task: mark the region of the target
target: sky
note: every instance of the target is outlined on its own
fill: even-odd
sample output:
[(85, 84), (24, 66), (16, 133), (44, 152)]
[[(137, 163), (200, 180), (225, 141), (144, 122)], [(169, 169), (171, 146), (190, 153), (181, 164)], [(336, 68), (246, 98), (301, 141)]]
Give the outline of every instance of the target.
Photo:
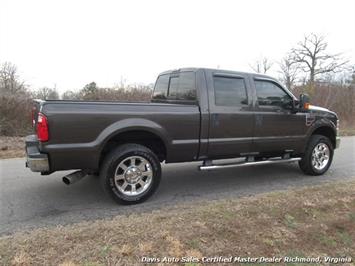
[(355, 0), (322, 1), (314, 0), (247, 0), (239, 1), (217, 0), (213, 1), (205, 0), (174, 1), (164, 0), (135, 0), (125, 1), (111, 0), (84, 1), (50, 0), (0, 0), (0, 63), (8, 61), (17, 66), (20, 76), (31, 88), (48, 87), (55, 87), (61, 92), (68, 90), (79, 90), (86, 84), (94, 81), (100, 86), (113, 86), (122, 82), (144, 84), (154, 83), (157, 76), (162, 71), (184, 67), (208, 67), (251, 72), (251, 64), (263, 56), (275, 62), (270, 75), (277, 75), (277, 62), (308, 33), (324, 34), (329, 44), (328, 49), (330, 53), (342, 52), (353, 64), (355, 60)]

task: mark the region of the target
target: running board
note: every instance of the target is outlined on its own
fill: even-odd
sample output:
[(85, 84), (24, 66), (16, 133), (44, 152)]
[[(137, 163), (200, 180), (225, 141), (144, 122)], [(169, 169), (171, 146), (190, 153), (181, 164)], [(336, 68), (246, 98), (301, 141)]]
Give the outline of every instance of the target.
[(226, 168), (239, 167), (244, 166), (259, 165), (270, 164), (283, 163), (299, 161), (302, 159), (299, 157), (294, 157), (296, 158), (282, 159), (272, 159), (260, 161), (250, 161), (242, 162), (231, 164), (227, 164), (207, 165), (203, 165), (199, 166), (199, 170), (203, 171), (206, 170), (210, 170)]

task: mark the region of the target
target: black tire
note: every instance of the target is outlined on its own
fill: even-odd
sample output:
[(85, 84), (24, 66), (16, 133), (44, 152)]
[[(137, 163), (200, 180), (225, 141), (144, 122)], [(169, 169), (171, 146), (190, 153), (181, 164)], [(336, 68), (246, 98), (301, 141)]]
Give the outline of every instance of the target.
[[(160, 162), (157, 156), (151, 150), (144, 146), (137, 144), (123, 144), (115, 149), (106, 156), (102, 164), (100, 171), (100, 181), (105, 192), (113, 198), (117, 202), (121, 204), (135, 204), (140, 203), (146, 200), (155, 192), (159, 185), (161, 178), (161, 167)], [(117, 169), (122, 162), (126, 159), (130, 157), (134, 157), (136, 156), (141, 157), (147, 161), (148, 161), (151, 167), (151, 180), (148, 186), (145, 191), (138, 195), (127, 195), (121, 192), (116, 185), (115, 176)]]
[[(320, 135), (312, 135), (310, 138), (309, 142), (304, 155), (301, 161), (299, 161), (299, 166), (304, 173), (308, 175), (314, 175), (312, 176), (320, 175), (324, 174), (329, 168), (332, 162), (334, 152), (334, 148), (333, 145), (330, 140), (326, 136)], [(329, 151), (329, 159), (326, 165), (321, 169), (317, 169), (312, 163), (312, 155), (313, 151), (318, 144), (322, 144), (323, 143), (328, 147)]]

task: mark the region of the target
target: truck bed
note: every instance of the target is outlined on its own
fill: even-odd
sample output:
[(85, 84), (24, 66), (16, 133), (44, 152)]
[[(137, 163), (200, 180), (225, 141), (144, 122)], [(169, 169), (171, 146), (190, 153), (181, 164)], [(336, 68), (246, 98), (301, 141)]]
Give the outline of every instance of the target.
[(196, 159), (198, 155), (200, 127), (200, 114), (199, 107), (195, 105), (156, 103), (136, 103), (101, 101), (56, 101), (38, 101), (38, 110), (47, 117), (50, 131), (49, 132), (50, 137), (48, 142), (40, 143), (40, 151), (48, 154), (52, 171), (71, 169), (83, 169), (87, 168), (94, 169), (98, 167), (99, 157), (107, 142), (115, 135), (129, 131), (147, 130), (162, 139), (170, 157), (165, 159), (172, 162), (185, 160), (187, 161)]

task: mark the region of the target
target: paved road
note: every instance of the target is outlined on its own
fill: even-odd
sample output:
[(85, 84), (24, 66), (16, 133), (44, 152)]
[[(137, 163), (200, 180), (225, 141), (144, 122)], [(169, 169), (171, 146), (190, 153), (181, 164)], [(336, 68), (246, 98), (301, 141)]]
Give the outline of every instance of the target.
[(300, 171), (297, 163), (257, 166), (201, 172), (197, 170), (198, 163), (171, 164), (163, 166), (163, 177), (160, 187), (157, 192), (147, 203), (131, 206), (123, 206), (117, 205), (103, 193), (96, 177), (90, 176), (71, 186), (67, 186), (62, 183), (61, 178), (66, 172), (58, 172), (48, 176), (42, 176), (31, 172), (24, 167), (24, 159), (16, 159), (0, 160), (0, 235), (7, 234), (15, 231), (51, 225), (66, 224), (86, 220), (144, 211), (149, 211), (157, 208), (182, 202), (196, 202), (222, 198), (246, 196), (276, 190), (283, 190), (292, 187), (298, 187), (340, 180), (355, 180), (355, 137), (344, 137), (340, 149), (336, 151), (335, 158), (332, 166), (326, 175), (317, 177), (304, 176)]

